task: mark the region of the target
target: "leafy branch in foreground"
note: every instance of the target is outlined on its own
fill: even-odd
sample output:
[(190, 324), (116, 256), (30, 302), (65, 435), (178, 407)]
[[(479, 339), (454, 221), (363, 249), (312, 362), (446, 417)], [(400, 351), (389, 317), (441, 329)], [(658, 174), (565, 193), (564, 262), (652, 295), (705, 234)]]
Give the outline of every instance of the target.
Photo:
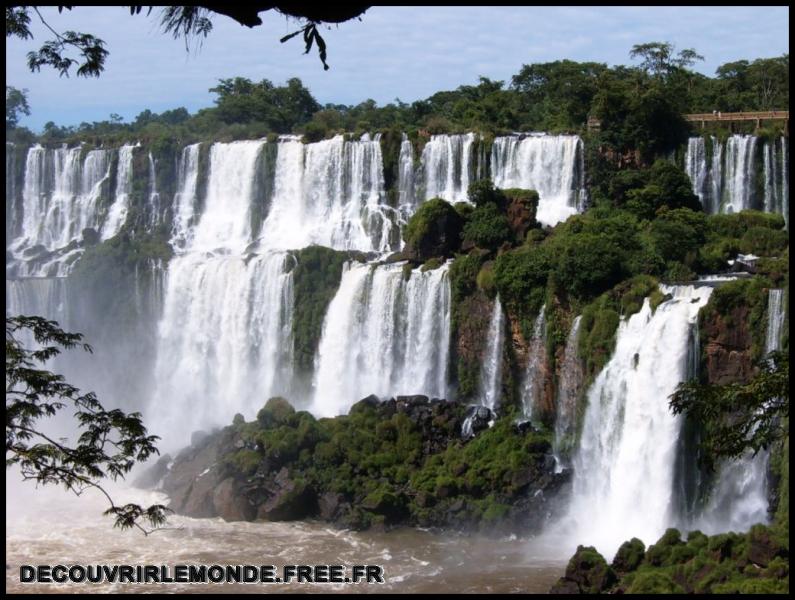
[[(116, 480), (129, 472), (136, 462), (143, 462), (153, 454), (160, 454), (154, 445), (159, 436), (149, 436), (138, 412), (127, 414), (118, 409), (105, 410), (93, 393), (82, 394), (79, 389), (65, 381), (63, 376), (38, 367), (67, 349), (79, 346), (91, 353), (91, 347), (82, 341), (82, 334), (64, 332), (57, 322), (34, 316), (6, 316), (6, 466), (18, 465), (24, 480), (33, 480), (39, 483), (61, 485), (79, 496), (87, 489), (94, 488), (103, 493), (112, 506), (103, 514), (116, 516), (114, 526), (123, 529), (136, 527), (146, 534), (151, 533), (142, 523), (157, 528), (163, 524), (170, 509), (160, 504), (145, 508), (132, 503), (118, 507), (99, 481), (106, 478)], [(55, 440), (41, 430), (39, 419), (53, 416), (68, 406), (74, 407), (80, 433), (76, 445), (70, 446), (67, 439)], [(39, 347), (35, 350), (24, 347), (20, 339), (27, 329)]]
[(771, 353), (758, 363), (759, 372), (746, 384), (708, 385), (693, 381), (681, 383), (670, 399), (669, 404), (674, 414), (684, 413), (700, 425), (703, 431), (701, 442), (705, 466), (712, 470), (719, 459), (736, 459), (749, 449), (755, 454), (788, 434), (789, 390), (788, 354), (777, 351)]

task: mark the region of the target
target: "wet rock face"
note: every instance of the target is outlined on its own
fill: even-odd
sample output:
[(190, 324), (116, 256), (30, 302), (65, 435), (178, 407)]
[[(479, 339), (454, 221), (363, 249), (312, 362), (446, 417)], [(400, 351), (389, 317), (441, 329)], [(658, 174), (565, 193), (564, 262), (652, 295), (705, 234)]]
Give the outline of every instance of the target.
[(532, 190), (511, 190), (506, 193), (510, 194), (506, 209), (509, 227), (514, 235), (517, 242), (523, 242), (529, 230), (536, 225), (536, 212), (539, 199), (538, 193)]
[(703, 333), (702, 338), (707, 340), (705, 348), (707, 383), (719, 385), (748, 381), (753, 374), (753, 363), (751, 355), (752, 338), (749, 328), (749, 309), (745, 306), (740, 306), (733, 309), (727, 319), (717, 313), (703, 324)]
[(271, 521), (285, 521), (302, 519), (316, 512), (317, 499), (314, 491), (303, 481), (291, 478), (288, 468), (283, 467), (272, 481), (268, 482), (264, 487), (269, 496), (259, 507), (256, 518)]

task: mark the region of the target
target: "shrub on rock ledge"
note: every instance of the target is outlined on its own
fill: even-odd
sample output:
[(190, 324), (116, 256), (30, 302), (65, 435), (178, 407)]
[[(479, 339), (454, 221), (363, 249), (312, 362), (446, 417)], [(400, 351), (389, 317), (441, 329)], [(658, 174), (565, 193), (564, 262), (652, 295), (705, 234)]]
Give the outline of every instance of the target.
[(424, 262), (431, 258), (450, 256), (459, 248), (464, 220), (452, 205), (439, 198), (434, 198), (422, 204), (415, 214), (411, 217), (403, 231), (403, 238), (406, 243), (405, 255), (412, 260)]

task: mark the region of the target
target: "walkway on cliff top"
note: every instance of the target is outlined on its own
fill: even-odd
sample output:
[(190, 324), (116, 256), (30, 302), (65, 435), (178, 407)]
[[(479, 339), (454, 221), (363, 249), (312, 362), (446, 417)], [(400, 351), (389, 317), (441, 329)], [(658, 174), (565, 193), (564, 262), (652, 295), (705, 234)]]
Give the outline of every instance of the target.
[[(755, 121), (757, 129), (761, 125), (761, 121), (774, 120), (785, 121), (785, 129), (788, 129), (789, 110), (774, 110), (772, 111), (746, 112), (724, 113), (717, 111), (710, 113), (703, 113), (687, 114), (683, 115), (686, 121), (693, 122), (700, 122), (703, 128), (706, 122), (722, 121), (726, 122)], [(599, 129), (601, 124), (599, 119), (589, 117), (587, 124), (589, 130)]]

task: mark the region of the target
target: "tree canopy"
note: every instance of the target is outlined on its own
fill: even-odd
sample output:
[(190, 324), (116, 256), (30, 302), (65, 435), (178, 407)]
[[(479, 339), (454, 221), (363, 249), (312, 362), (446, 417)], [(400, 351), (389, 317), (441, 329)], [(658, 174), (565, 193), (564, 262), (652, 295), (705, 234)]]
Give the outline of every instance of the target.
[[(190, 39), (207, 37), (213, 29), (212, 17), (219, 15), (226, 16), (249, 28), (263, 25), (258, 13), (272, 10), (303, 22), (297, 32), (282, 37), (282, 43), (302, 33), (308, 54), (314, 44), (317, 48), (319, 57), (325, 69), (329, 68), (326, 59), (326, 44), (317, 27), (325, 23), (341, 23), (361, 16), (370, 7), (363, 5), (330, 5), (320, 8), (309, 5), (293, 5), (255, 4), (244, 5), (180, 6), (162, 7), (160, 22), (164, 33), (170, 33), (176, 38), (184, 37), (187, 45)], [(36, 6), (7, 6), (6, 11), (7, 37), (17, 37), (23, 39), (32, 39), (33, 35), (30, 29), (31, 15), (35, 14), (55, 37), (48, 40), (37, 50), (28, 53), (28, 65), (31, 71), (39, 71), (43, 65), (57, 69), (62, 76), (68, 76), (71, 69), (76, 67), (76, 75), (87, 77), (98, 77), (104, 71), (106, 58), (109, 54), (104, 41), (92, 34), (69, 31), (59, 32), (46, 21)], [(143, 11), (144, 6), (130, 6), (130, 15), (137, 15)], [(59, 6), (58, 11), (72, 10), (72, 6)], [(149, 6), (146, 14), (150, 15), (155, 7)], [(68, 53), (77, 53), (78, 59)]]

